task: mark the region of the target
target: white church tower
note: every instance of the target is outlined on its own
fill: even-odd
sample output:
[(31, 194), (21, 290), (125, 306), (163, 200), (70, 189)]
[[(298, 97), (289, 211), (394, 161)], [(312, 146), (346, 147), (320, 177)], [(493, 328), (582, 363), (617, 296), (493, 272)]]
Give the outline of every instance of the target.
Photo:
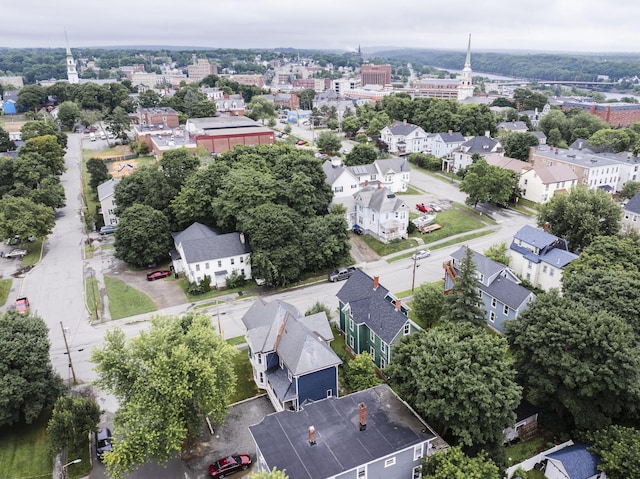
[(71, 53), (68, 40), (66, 29), (65, 28), (66, 52), (66, 58), (67, 72), (68, 82), (71, 84), (79, 84), (79, 79), (78, 74), (76, 68), (76, 63)]
[(471, 34), (469, 34), (468, 46), (465, 64), (462, 72), (461, 81), (458, 87), (458, 101), (461, 101), (467, 98), (472, 97), (474, 92), (474, 88), (472, 84), (472, 73), (470, 55), (470, 50)]

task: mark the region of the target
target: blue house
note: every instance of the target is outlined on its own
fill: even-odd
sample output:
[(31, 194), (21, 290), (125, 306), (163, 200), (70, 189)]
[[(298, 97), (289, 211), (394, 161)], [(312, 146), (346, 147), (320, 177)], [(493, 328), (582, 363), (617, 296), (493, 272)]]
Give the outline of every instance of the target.
[(15, 90), (6, 90), (2, 98), (3, 102), (0, 102), (0, 106), (3, 111), (3, 114), (8, 115), (14, 115), (18, 112), (16, 106), (18, 98), (17, 91)]
[(277, 412), (289, 409), (296, 410), (309, 401), (315, 401), (329, 397), (338, 396), (338, 367), (342, 362), (329, 345), (334, 336), (325, 312), (304, 317), (294, 306), (282, 301), (267, 302), (258, 298), (241, 319), (247, 329), (246, 338), (255, 381), (258, 387), (266, 391)]
[(605, 474), (598, 470), (597, 466), (599, 461), (599, 457), (589, 451), (587, 445), (578, 443), (549, 454), (546, 457), (546, 465), (544, 469), (545, 477), (549, 479), (605, 479)]
[[(472, 250), (472, 260), (476, 267), (477, 281), (483, 304), (481, 305), (485, 311), (485, 318), (488, 325), (499, 332), (503, 332), (505, 321), (517, 318), (521, 312), (528, 308), (529, 304), (535, 300), (536, 296), (532, 292), (520, 285), (520, 281), (514, 273), (508, 267)], [(463, 246), (451, 255), (452, 260), (443, 264), (445, 270), (444, 285), (445, 292), (451, 291), (456, 279), (460, 272), (460, 265), (466, 255), (467, 246)]]

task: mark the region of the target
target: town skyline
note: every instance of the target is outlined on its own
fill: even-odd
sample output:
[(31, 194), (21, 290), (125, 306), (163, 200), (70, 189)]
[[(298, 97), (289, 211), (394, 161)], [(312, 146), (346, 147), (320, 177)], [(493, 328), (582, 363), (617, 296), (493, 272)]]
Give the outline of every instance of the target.
[(193, 0), (186, 0), (177, 7), (171, 2), (129, 2), (114, 0), (103, 9), (79, 0), (63, 0), (54, 3), (36, 0), (37, 17), (17, 3), (3, 7), (3, 16), (8, 19), (0, 33), (0, 48), (65, 48), (64, 29), (68, 34), (70, 48), (111, 48), (131, 46), (139, 47), (271, 49), (286, 48), (355, 51), (360, 44), (363, 49), (406, 48), (466, 50), (468, 34), (472, 35), (472, 51), (600, 52), (619, 53), (636, 52), (634, 19), (640, 17), (640, 4), (626, 1), (611, 4), (601, 0), (590, 0), (576, 4), (567, 0), (536, 2), (536, 9), (525, 9), (520, 3), (497, 0), (483, 5), (481, 11), (470, 0), (461, 0), (453, 10), (415, 0), (401, 0), (394, 4), (395, 21), (388, 8), (375, 8), (362, 1), (344, 3), (328, 0), (320, 8), (295, 3), (291, 0), (246, 0), (241, 11), (234, 2), (202, 4)]

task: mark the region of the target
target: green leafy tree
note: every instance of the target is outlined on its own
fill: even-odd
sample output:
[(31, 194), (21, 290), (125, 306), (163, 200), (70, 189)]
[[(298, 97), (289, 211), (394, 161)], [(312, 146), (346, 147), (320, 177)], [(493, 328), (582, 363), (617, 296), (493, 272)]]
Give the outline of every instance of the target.
[(263, 124), (265, 119), (274, 118), (277, 116), (274, 104), (266, 99), (262, 97), (255, 97), (251, 102), (247, 104), (248, 116), (254, 120), (262, 120)]
[(301, 240), (307, 271), (322, 271), (333, 267), (338, 264), (343, 264), (349, 260), (350, 244), (348, 230), (343, 207), (337, 205), (332, 208), (328, 214), (320, 216), (313, 216), (305, 222), (301, 235)]
[(111, 176), (108, 171), (106, 164), (101, 158), (92, 157), (87, 161), (86, 165), (87, 171), (90, 175), (90, 179), (89, 184), (92, 189), (97, 190), (98, 186), (111, 178)]
[(0, 378), (0, 426), (9, 426), (23, 419), (29, 424), (39, 417), (45, 407), (52, 405), (63, 390), (63, 381), (51, 366), (49, 332), (44, 320), (36, 316), (9, 311), (0, 315), (0, 370), (2, 374)]
[(517, 179), (511, 171), (503, 168), (488, 164), (485, 159), (480, 159), (467, 167), (465, 175), (459, 186), (460, 190), (468, 195), (466, 201), (467, 204), (474, 207), (481, 202), (493, 202), (499, 204), (506, 204), (514, 192), (517, 185)]
[(518, 88), (514, 90), (513, 98), (520, 111), (537, 109), (541, 111), (548, 102), (548, 97), (542, 93), (531, 90), (527, 88)]
[(61, 175), (66, 169), (64, 158), (64, 151), (57, 141), (56, 137), (52, 135), (44, 135), (27, 139), (19, 152), (19, 155), (25, 155), (33, 153), (39, 155), (42, 162), (48, 169), (51, 175)]
[(607, 193), (598, 188), (594, 189), (579, 186), (572, 189), (568, 195), (554, 195), (550, 201), (539, 206), (537, 224), (541, 227), (548, 223), (550, 233), (567, 240), (570, 250), (575, 251), (580, 251), (587, 246), (598, 236), (609, 236), (617, 234), (620, 229), (620, 224), (622, 213), (620, 208)]
[(130, 124), (130, 119), (128, 114), (122, 107), (118, 106), (114, 108), (113, 112), (106, 117), (105, 120), (108, 130), (113, 133), (114, 137), (122, 141), (123, 143), (127, 143), (129, 139), (127, 134)]
[(135, 171), (131, 174), (121, 178), (121, 180), (116, 186), (114, 190), (115, 199), (117, 205), (116, 214), (120, 216), (127, 208), (137, 204), (143, 204), (151, 207), (166, 214), (168, 210), (169, 203), (176, 193), (169, 183), (164, 173), (154, 166), (143, 166)]
[(342, 129), (348, 137), (352, 137), (356, 135), (361, 126), (361, 123), (357, 117), (353, 116), (343, 117), (342, 125)]
[(564, 148), (568, 147), (565, 140), (564, 140), (560, 131), (557, 127), (550, 130), (547, 140), (547, 144), (557, 147)]
[(560, 296), (555, 290), (550, 293), (538, 295), (537, 300), (515, 320), (507, 322), (505, 332), (524, 386), (532, 403), (554, 410), (558, 421), (568, 427), (583, 430), (595, 430), (609, 425), (612, 421), (629, 420), (638, 420), (640, 409), (640, 352), (637, 348), (637, 337), (627, 323), (620, 318), (605, 311), (592, 312), (582, 305)]
[(288, 123), (287, 123), (284, 128), (284, 133), (288, 135), (291, 134), (292, 128), (290, 124)]
[(373, 146), (364, 144), (359, 144), (354, 146), (352, 150), (346, 155), (345, 162), (345, 166), (350, 166), (371, 164), (377, 160), (377, 151)]
[(640, 182), (631, 180), (628, 180), (623, 186), (619, 194), (620, 197), (624, 199), (630, 199), (638, 193), (640, 193)]
[(505, 155), (506, 156), (524, 161), (528, 161), (530, 147), (537, 146), (539, 145), (539, 140), (533, 133), (527, 132), (522, 133), (516, 132), (510, 132), (501, 136), (500, 141), (504, 149)]
[(484, 252), (484, 256), (488, 257), (488, 258), (505, 265), (509, 266), (510, 259), (507, 253), (508, 249), (506, 242), (502, 242), (491, 246)]
[(374, 364), (370, 355), (367, 351), (357, 355), (346, 364), (345, 371), (345, 381), (351, 392), (359, 391), (373, 387), (381, 383), (381, 381), (376, 372)]
[(607, 478), (614, 479), (625, 479), (635, 477), (640, 477), (640, 430), (635, 428), (626, 427), (618, 425), (612, 425), (602, 430), (597, 431), (590, 436), (590, 441), (592, 445), (591, 450), (600, 456), (601, 460), (597, 467), (606, 474)]
[(54, 406), (47, 428), (47, 433), (51, 451), (54, 455), (60, 453), (66, 447), (71, 451), (80, 451), (87, 446), (87, 440), (89, 433), (96, 430), (96, 426), (100, 420), (101, 410), (93, 398), (76, 397), (67, 395), (58, 398)]
[(452, 289), (446, 297), (446, 304), (443, 317), (448, 321), (459, 322), (466, 322), (480, 326), (485, 324), (485, 314), (481, 306), (482, 302), (481, 296), (478, 287), (476, 276), (476, 266), (473, 260), (473, 253), (471, 249), (467, 247), (465, 249), (465, 256), (462, 260), (459, 267), (460, 273), (456, 278)]
[(325, 313), (328, 319), (331, 319), (332, 315), (331, 309), (323, 303), (322, 303), (318, 301), (317, 302), (313, 304), (310, 308), (305, 311), (305, 316), (310, 316), (318, 313), (323, 312)]
[(454, 478), (475, 479), (502, 479), (499, 469), (494, 462), (483, 454), (473, 457), (466, 456), (460, 447), (452, 447), (445, 451), (439, 452), (427, 459), (423, 466), (423, 473), (422, 477), (425, 479), (450, 479)]
[(77, 104), (71, 101), (67, 101), (60, 104), (58, 108), (58, 119), (64, 129), (69, 130), (73, 129), (76, 123), (81, 117), (81, 111)]
[(327, 131), (322, 131), (318, 136), (316, 142), (319, 150), (324, 153), (331, 154), (340, 150), (341, 145), (341, 141), (339, 137), (334, 133)]
[(30, 190), (29, 194), (24, 196), (32, 200), (34, 203), (46, 206), (53, 209), (56, 209), (64, 207), (66, 203), (66, 197), (64, 187), (61, 185), (59, 177), (50, 175), (41, 180), (37, 188)]
[(159, 94), (155, 90), (149, 89), (139, 94), (138, 99), (139, 106), (142, 108), (154, 108), (158, 106), (160, 102), (161, 98)]
[(171, 243), (169, 224), (166, 217), (161, 211), (155, 210), (149, 206), (141, 204), (136, 204), (124, 210), (120, 217), (117, 230), (115, 234), (115, 256), (131, 265), (141, 267), (167, 258)]
[(47, 93), (45, 88), (39, 85), (26, 85), (18, 91), (17, 109), (21, 112), (33, 111), (37, 113), (47, 100)]
[(440, 326), (404, 337), (400, 345), (396, 347), (392, 364), (385, 370), (399, 395), (408, 401), (440, 434), (453, 436), (457, 444), (464, 447), (482, 447), (488, 444), (502, 443), (502, 430), (515, 422), (515, 409), (521, 401), (521, 389), (515, 381), (516, 372), (505, 339), (483, 329), (478, 329), (469, 324), (445, 323)]
[(599, 151), (618, 153), (629, 149), (632, 144), (632, 138), (629, 134), (628, 130), (609, 128), (597, 131), (587, 140), (588, 147), (594, 150)]
[(264, 472), (266, 471), (251, 473), (251, 479), (289, 479), (289, 477), (286, 473), (286, 471), (281, 471), (274, 467), (271, 472)]
[(120, 329), (107, 331), (103, 348), (93, 350), (92, 357), (98, 376), (97, 384), (118, 399), (120, 406), (115, 416), (113, 451), (105, 454), (108, 476), (114, 478), (121, 478), (141, 464), (152, 461), (165, 462), (181, 451), (186, 439), (198, 437), (201, 433), (206, 414), (213, 423), (221, 423), (225, 417), (230, 398), (235, 389), (236, 378), (233, 369), (233, 356), (238, 353), (218, 335), (208, 316), (190, 313), (183, 316), (151, 318), (151, 328), (128, 340)]
[(41, 238), (46, 236), (51, 233), (55, 223), (54, 211), (49, 207), (36, 203), (30, 199), (22, 197), (14, 197), (8, 196), (0, 199), (0, 237), (5, 239), (19, 237), (23, 241), (32, 236)]
[(160, 163), (163, 172), (169, 184), (176, 192), (179, 191), (186, 179), (196, 171), (200, 165), (200, 159), (191, 153), (185, 147), (167, 151), (162, 156)]
[(420, 324), (425, 325), (430, 328), (437, 324), (444, 313), (445, 307), (445, 296), (441, 286), (439, 284), (425, 283), (417, 288), (414, 294), (413, 301), (413, 312)]
[(305, 89), (298, 94), (299, 100), (300, 108), (304, 110), (311, 110), (313, 107), (313, 100), (316, 95), (315, 89), (308, 88), (310, 89)]
[(12, 151), (16, 149), (16, 145), (14, 141), (10, 139), (10, 135), (7, 131), (0, 127), (0, 152)]
[(215, 103), (207, 99), (203, 100), (200, 100), (193, 103), (190, 109), (189, 116), (192, 118), (206, 118), (215, 116), (217, 111)]

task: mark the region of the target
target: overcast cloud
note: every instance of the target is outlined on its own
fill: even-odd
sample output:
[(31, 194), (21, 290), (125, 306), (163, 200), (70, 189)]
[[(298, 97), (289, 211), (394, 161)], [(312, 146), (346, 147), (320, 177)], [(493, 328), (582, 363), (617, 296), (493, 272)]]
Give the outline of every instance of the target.
[(281, 47), (355, 50), (360, 43), (364, 49), (387, 46), (465, 50), (468, 34), (472, 34), (472, 51), (519, 50), (613, 52), (638, 52), (638, 22), (640, 18), (640, 0), (468, 0), (446, 1), (424, 0), (330, 0), (306, 2), (302, 0), (33, 0), (3, 2), (0, 12), (0, 47), (65, 47), (64, 28), (66, 28), (71, 48), (94, 46), (193, 46), (215, 48), (276, 48)]

